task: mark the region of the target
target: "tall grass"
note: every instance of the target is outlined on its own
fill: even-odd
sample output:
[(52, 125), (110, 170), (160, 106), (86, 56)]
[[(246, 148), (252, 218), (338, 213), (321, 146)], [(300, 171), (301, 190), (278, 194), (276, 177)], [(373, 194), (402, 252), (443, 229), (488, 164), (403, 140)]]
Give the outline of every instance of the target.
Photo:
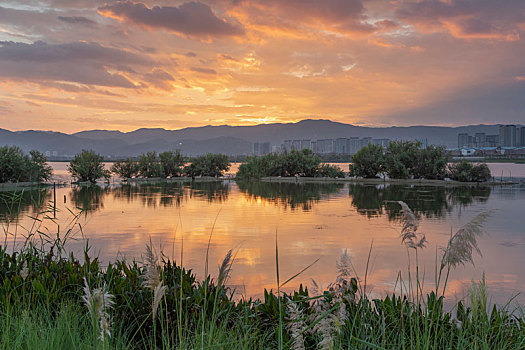
[[(399, 203), (403, 209), (401, 241), (406, 244), (409, 261), (414, 261), (416, 274), (413, 279), (409, 266), (408, 282), (400, 277), (397, 284), (413, 286), (382, 298), (372, 298), (367, 294), (366, 281), (357, 277), (348, 251), (344, 250), (336, 262), (337, 272), (333, 282), (323, 289), (315, 284), (312, 290), (302, 286), (290, 293), (283, 292), (283, 287), (307, 271), (317, 260), (286, 280), (280, 275), (279, 246), (276, 233), (275, 257), (276, 277), (276, 293), (265, 290), (262, 299), (235, 299), (227, 284), (235, 260), (230, 250), (218, 268), (216, 280), (208, 272), (208, 249), (206, 255), (206, 276), (199, 282), (193, 273), (182, 266), (182, 252), (178, 265), (156, 252), (151, 242), (145, 246), (144, 262), (117, 260), (102, 269), (97, 258), (90, 256), (87, 246), (81, 261), (72, 254), (65, 255), (67, 243), (79, 230), (74, 211), (72, 224), (62, 228), (58, 225), (55, 237), (38, 229), (16, 249), (6, 244), (0, 248), (0, 338), (2, 349), (46, 348), (57, 349), (335, 349), (525, 349), (525, 315), (522, 308), (510, 309), (509, 305), (488, 309), (487, 292), (484, 280), (472, 283), (469, 302), (457, 302), (451, 310), (444, 305), (447, 280), (456, 265), (472, 262), (472, 252), (478, 252), (477, 239), (481, 236), (483, 223), (492, 213), (481, 213), (452, 235), (437, 259), (436, 289), (429, 293), (424, 292), (424, 278), (419, 275), (418, 251), (425, 248), (426, 239), (419, 231), (419, 222), (408, 206)], [(55, 220), (43, 211), (33, 219), (43, 228), (43, 222)]]

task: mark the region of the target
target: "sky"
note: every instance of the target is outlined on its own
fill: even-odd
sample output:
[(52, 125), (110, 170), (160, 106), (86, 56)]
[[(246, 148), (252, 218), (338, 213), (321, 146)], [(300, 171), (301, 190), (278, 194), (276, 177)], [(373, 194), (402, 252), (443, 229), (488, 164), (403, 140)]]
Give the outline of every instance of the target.
[(438, 125), (449, 126), (474, 124), (525, 123), (525, 0), (418, 0), (213, 0), (196, 2), (161, 0), (156, 1), (42, 0), (0, 0), (0, 128), (15, 130), (33, 129), (72, 132), (92, 129), (133, 130), (144, 127), (174, 129), (207, 125), (251, 125), (263, 123), (294, 122), (304, 119), (325, 119), (358, 125), (376, 126)]

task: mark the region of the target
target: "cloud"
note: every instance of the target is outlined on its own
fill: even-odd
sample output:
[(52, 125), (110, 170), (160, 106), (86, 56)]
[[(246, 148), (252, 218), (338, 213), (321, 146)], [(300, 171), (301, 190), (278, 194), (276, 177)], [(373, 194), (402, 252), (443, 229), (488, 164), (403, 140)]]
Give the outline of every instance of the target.
[(464, 39), (486, 39), (506, 41), (515, 41), (520, 39), (519, 32), (525, 20), (523, 13), (525, 13), (525, 2), (511, 0), (489, 1), (463, 0), (436, 1), (425, 0), (415, 3), (404, 3), (397, 9), (397, 16), (407, 23), (415, 25), (418, 30), (424, 33), (447, 32), (454, 37)]
[(81, 25), (90, 26), (90, 27), (96, 25), (96, 22), (85, 17), (79, 16), (58, 16), (58, 20), (71, 24), (77, 24)]
[(163, 90), (172, 90), (173, 88), (171, 82), (175, 81), (175, 78), (169, 73), (162, 69), (156, 68), (153, 71), (144, 75), (144, 80), (148, 82), (153, 86)]
[(0, 42), (0, 75), (17, 80), (36, 80), (77, 82), (83, 84), (132, 88), (136, 85), (118, 71), (120, 66), (131, 65), (148, 65), (153, 63), (148, 59), (125, 50), (107, 47), (91, 42), (77, 42), (61, 44), (50, 44), (40, 41), (30, 44), (15, 42)]
[(136, 3), (129, 1), (121, 1), (114, 4), (102, 6), (98, 10), (100, 14), (106, 17), (114, 18), (150, 29), (164, 29), (185, 36), (193, 38), (201, 38), (205, 39), (219, 37), (238, 36), (244, 34), (244, 30), (240, 26), (229, 23), (226, 20), (218, 18), (208, 5), (198, 2), (191, 2), (185, 3), (179, 6), (156, 6), (149, 9), (144, 3)]
[(281, 37), (285, 36), (310, 39), (314, 39), (320, 35), (333, 34), (335, 33), (357, 38), (372, 35), (377, 32), (393, 31), (396, 27), (394, 20), (382, 18), (379, 22), (369, 18), (361, 0), (239, 0), (233, 2), (233, 7), (231, 11), (246, 27), (258, 32), (265, 33), (271, 36)]
[(215, 70), (207, 68), (197, 67), (191, 67), (191, 69), (189, 70), (200, 73), (213, 75), (218, 73)]

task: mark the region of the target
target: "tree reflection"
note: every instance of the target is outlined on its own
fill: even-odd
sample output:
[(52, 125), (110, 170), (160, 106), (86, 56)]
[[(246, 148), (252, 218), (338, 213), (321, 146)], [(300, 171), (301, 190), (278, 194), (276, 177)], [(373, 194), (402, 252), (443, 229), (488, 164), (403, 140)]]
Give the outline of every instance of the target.
[(356, 208), (358, 212), (369, 217), (377, 216), (386, 213), (391, 220), (397, 219), (402, 208), (394, 202), (399, 201), (405, 202), (413, 211), (417, 216), (434, 217), (442, 217), (453, 210), (457, 206), (466, 206), (476, 202), (478, 203), (487, 201), (491, 193), (491, 187), (475, 186), (456, 186), (452, 187), (436, 186), (418, 186), (388, 185), (359, 185), (349, 184), (349, 194), (352, 199), (352, 205)]
[(73, 187), (70, 196), (71, 201), (76, 207), (81, 208), (85, 213), (97, 211), (104, 208), (104, 199), (110, 191), (110, 188), (106, 186), (102, 187), (97, 185), (92, 185), (86, 186)]
[(239, 189), (250, 197), (256, 199), (260, 198), (281, 205), (285, 208), (289, 207), (293, 210), (299, 207), (306, 211), (311, 210), (312, 205), (328, 195), (339, 192), (344, 186), (342, 183), (294, 183), (262, 182), (237, 182)]
[(141, 201), (145, 206), (152, 207), (162, 206), (163, 207), (180, 206), (184, 197), (184, 189), (182, 183), (166, 183), (149, 184), (124, 184), (111, 190), (115, 199), (124, 200), (128, 202)]
[(42, 211), (46, 202), (50, 200), (52, 193), (48, 188), (41, 188), (39, 189), (27, 189), (11, 191), (0, 192), (0, 222), (8, 222), (14, 220), (23, 214), (33, 214)]
[(192, 182), (190, 186), (191, 191), (190, 193), (190, 197), (205, 198), (210, 202), (217, 202), (221, 203), (227, 200), (229, 192), (229, 188), (228, 184), (221, 182)]

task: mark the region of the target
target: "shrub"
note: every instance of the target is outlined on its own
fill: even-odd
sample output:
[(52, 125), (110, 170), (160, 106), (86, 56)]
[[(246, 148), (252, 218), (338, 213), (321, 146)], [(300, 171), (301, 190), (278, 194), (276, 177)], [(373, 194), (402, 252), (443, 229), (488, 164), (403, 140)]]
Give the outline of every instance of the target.
[(179, 150), (176, 151), (170, 151), (164, 152), (159, 154), (160, 161), (164, 177), (173, 177), (182, 175), (185, 158)]
[(321, 158), (308, 149), (304, 149), (300, 151), (294, 150), (280, 154), (269, 154), (262, 156), (253, 156), (246, 159), (245, 163), (240, 166), (238, 171), (236, 177), (240, 179), (248, 179), (252, 178), (257, 179), (262, 177), (275, 176), (291, 177), (292, 176), (317, 177), (323, 176), (326, 177), (344, 177), (344, 173), (339, 168), (325, 164), (321, 165)]
[(139, 165), (137, 161), (135, 161), (131, 158), (127, 158), (127, 159), (123, 161), (119, 161), (114, 163), (111, 168), (111, 171), (120, 177), (125, 179), (134, 177), (138, 175), (139, 169)]
[(487, 165), (483, 163), (478, 165), (473, 165), (465, 160), (460, 161), (462, 162), (451, 164), (449, 166), (449, 177), (453, 180), (463, 182), (485, 182), (491, 179), (491, 174), (490, 170)]
[(17, 182), (32, 181), (39, 182), (49, 180), (52, 175), (52, 169), (47, 163), (46, 157), (38, 151), (34, 150), (30, 151), (29, 155), (24, 154), (22, 150), (16, 146), (7, 146), (0, 147), (0, 183), (5, 182)]
[(384, 164), (385, 170), (389, 177), (395, 179), (406, 179), (414, 175), (414, 169), (415, 167), (421, 152), (421, 142), (417, 141), (405, 141), (400, 140), (396, 141), (391, 141), (385, 151), (384, 158)]
[(363, 147), (353, 156), (352, 161), (353, 163), (349, 165), (350, 175), (353, 176), (368, 178), (374, 178), (378, 177), (378, 174), (382, 172), (384, 168), (383, 165), (383, 147), (379, 145), (370, 144), (364, 147)]
[(217, 177), (222, 176), (224, 172), (228, 170), (230, 166), (229, 161), (227, 156), (222, 154), (208, 154), (206, 155), (193, 158), (190, 164), (184, 168), (184, 173), (188, 176), (194, 177), (199, 176), (206, 176)]
[(78, 181), (87, 181), (95, 183), (97, 179), (102, 178), (108, 180), (110, 176), (110, 172), (104, 168), (104, 164), (103, 163), (104, 157), (91, 150), (82, 150), (82, 152), (76, 155), (70, 162), (68, 169), (72, 176), (78, 179)]
[(475, 165), (472, 167), (471, 174), (471, 181), (478, 182), (484, 182), (489, 181), (492, 177), (491, 172), (489, 168), (486, 163), (480, 163), (482, 164)]
[(163, 170), (156, 152), (148, 152), (144, 154), (144, 153), (139, 156), (138, 161), (139, 175), (146, 178), (161, 177), (163, 173)]
[(416, 160), (413, 169), (413, 174), (414, 178), (437, 179), (443, 179), (446, 175), (448, 159), (445, 148), (444, 146), (436, 146), (432, 145), (418, 150)]

